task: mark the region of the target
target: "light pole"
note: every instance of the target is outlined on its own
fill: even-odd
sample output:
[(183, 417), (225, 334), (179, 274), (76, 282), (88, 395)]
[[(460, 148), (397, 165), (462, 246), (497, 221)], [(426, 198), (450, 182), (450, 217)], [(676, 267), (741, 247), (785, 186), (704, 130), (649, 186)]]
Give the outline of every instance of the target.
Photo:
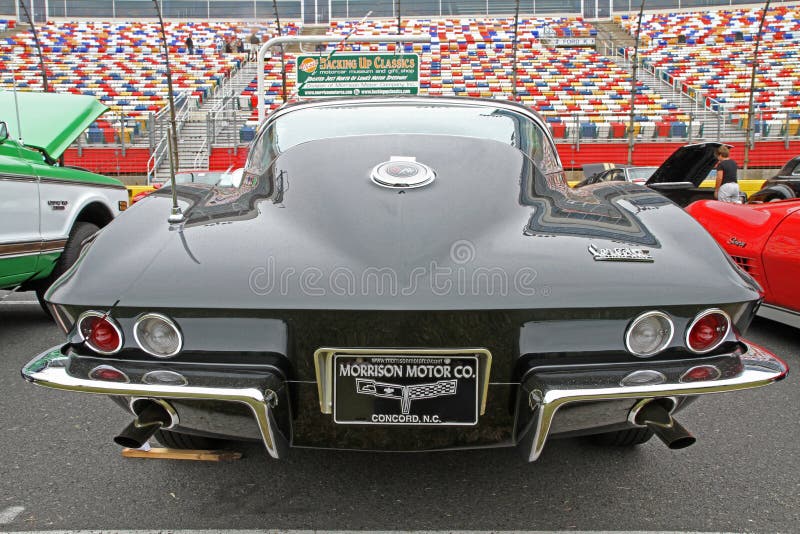
[(642, 0), (638, 16), (637, 30), (635, 36), (635, 44), (632, 68), (631, 85), (630, 112), (628, 130), (628, 151), (627, 164), (632, 165), (633, 152), (635, 136), (634, 128), (635, 110), (635, 101), (637, 89), (638, 48), (639, 50), (640, 34), (645, 0)]
[(770, 0), (766, 0), (760, 20), (758, 32), (756, 36), (754, 54), (752, 63), (747, 121), (746, 143), (745, 141), (743, 168), (745, 172), (748, 170), (750, 149), (754, 141), (754, 101), (755, 83), (758, 65), (758, 60), (760, 44), (763, 26), (770, 3)]

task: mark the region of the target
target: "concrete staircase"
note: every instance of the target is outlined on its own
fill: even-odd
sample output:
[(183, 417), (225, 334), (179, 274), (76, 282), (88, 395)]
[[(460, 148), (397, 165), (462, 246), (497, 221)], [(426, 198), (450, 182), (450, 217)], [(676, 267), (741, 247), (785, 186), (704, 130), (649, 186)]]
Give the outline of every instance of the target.
[[(179, 146), (179, 170), (208, 169), (210, 149), (214, 144), (229, 146), (239, 144), (239, 130), (252, 117), (252, 110), (247, 106), (239, 106), (239, 97), (244, 89), (257, 77), (257, 65), (255, 61), (250, 61), (243, 64), (235, 74), (218, 88), (214, 95), (196, 109), (189, 112), (185, 121), (178, 126)], [(304, 25), (301, 35), (325, 35), (328, 29), (328, 24)], [(315, 51), (315, 45), (292, 44), (286, 47), (285, 52), (292, 54), (310, 53)], [(169, 176), (169, 160), (165, 157), (156, 171), (157, 176)]]
[(592, 23), (597, 30), (597, 34), (596, 39), (598, 52), (608, 56), (619, 55), (619, 49), (635, 45), (634, 39), (627, 31), (614, 21), (602, 20), (597, 20)]
[[(210, 150), (215, 142), (230, 145), (238, 143), (239, 130), (251, 114), (249, 109), (239, 109), (238, 97), (256, 76), (256, 61), (244, 63), (232, 77), (224, 82), (216, 91), (212, 97), (206, 100), (196, 109), (189, 111), (185, 121), (178, 126), (178, 148), (179, 170), (200, 170), (208, 168)], [(164, 157), (156, 172), (157, 176), (169, 176), (169, 159)]]
[[(692, 117), (692, 141), (702, 138), (708, 140), (723, 140), (743, 137), (744, 133), (741, 129), (728, 123), (719, 113), (705, 109), (704, 102), (688, 96), (668, 83), (644, 68), (640, 68), (636, 71), (638, 80), (647, 87), (678, 107), (684, 113), (690, 113)], [(597, 40), (597, 48), (598, 52), (608, 56), (622, 68), (630, 72), (631, 62), (625, 59), (623, 49), (635, 46), (635, 38), (628, 33), (621, 25), (613, 21), (595, 21), (594, 24), (598, 31)], [(697, 137), (701, 129), (703, 137)], [(702, 129), (695, 125), (702, 124)]]

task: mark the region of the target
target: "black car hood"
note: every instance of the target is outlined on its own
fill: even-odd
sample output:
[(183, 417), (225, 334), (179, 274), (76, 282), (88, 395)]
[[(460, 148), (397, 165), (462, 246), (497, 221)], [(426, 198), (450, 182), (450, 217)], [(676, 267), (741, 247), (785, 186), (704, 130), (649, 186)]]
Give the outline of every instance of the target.
[[(47, 298), (60, 304), (148, 307), (281, 309), (507, 309), (559, 307), (638, 306), (647, 301), (680, 304), (753, 300), (758, 295), (742, 281), (709, 235), (688, 214), (654, 191), (628, 183), (598, 184), (572, 191), (559, 174), (543, 175), (519, 149), (494, 141), (448, 136), (388, 135), (330, 139), (303, 143), (280, 155), (268, 169), (245, 175), (238, 189), (189, 184), (176, 187), (187, 221), (172, 227), (167, 221), (171, 202), (167, 193), (155, 192), (126, 211), (100, 234), (69, 276), (60, 279)], [(374, 166), (398, 157), (414, 157), (437, 173), (433, 182), (420, 188), (398, 190), (379, 186), (369, 178)], [(647, 249), (654, 262), (596, 261), (594, 249)]]
[(687, 145), (679, 148), (669, 156), (647, 181), (646, 185), (669, 183), (690, 182), (697, 188), (705, 179), (717, 163), (716, 150), (723, 144), (710, 142), (704, 143)]

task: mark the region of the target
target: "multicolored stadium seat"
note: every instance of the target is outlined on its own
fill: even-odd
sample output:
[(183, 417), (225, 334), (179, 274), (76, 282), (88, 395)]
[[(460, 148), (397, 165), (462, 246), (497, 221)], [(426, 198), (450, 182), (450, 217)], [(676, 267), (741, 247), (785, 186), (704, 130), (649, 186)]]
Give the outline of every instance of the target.
[[(133, 126), (125, 135), (135, 134), (151, 114), (166, 104), (167, 86), (158, 24), (147, 22), (81, 22), (48, 23), (38, 29), (51, 91), (93, 95), (112, 109), (88, 134), (91, 141), (113, 142), (120, 129), (110, 123), (122, 116), (133, 118)], [(238, 37), (245, 41), (254, 28), (262, 40), (276, 33), (274, 26), (255, 26), (238, 23), (182, 22), (167, 22), (165, 26), (170, 51), (173, 85), (179, 95), (200, 100), (208, 98), (225, 77), (236, 71), (247, 54), (220, 53), (220, 44), (227, 38)], [(42, 91), (41, 73), (32, 33), (22, 32), (6, 38), (0, 57), (0, 87)], [(184, 42), (190, 34), (194, 43), (194, 54), (188, 55)], [(297, 26), (290, 24), (284, 30), (289, 33), (297, 33)]]
[[(725, 112), (728, 121), (743, 128), (747, 127), (752, 61), (761, 12), (760, 8), (647, 15), (643, 17), (641, 34), (645, 36), (645, 46), (640, 52), (645, 65), (651, 67), (659, 76), (712, 109)], [(755, 84), (755, 130), (762, 135), (797, 135), (800, 123), (800, 6), (779, 5), (770, 9), (766, 16), (760, 45), (759, 64)], [(620, 22), (633, 34), (636, 29), (636, 18), (620, 17)]]
[[(520, 19), (517, 71), (517, 91), (519, 100), (546, 116), (557, 137), (570, 137), (578, 130), (584, 138), (606, 139), (625, 136), (627, 129), (623, 115), (630, 112), (630, 76), (610, 59), (587, 48), (559, 48), (547, 45), (548, 39), (555, 37), (590, 37), (597, 33), (593, 27), (579, 18), (536, 17)], [(513, 18), (409, 19), (402, 20), (402, 32), (409, 34), (430, 34), (431, 44), (405, 44), (403, 51), (421, 54), (420, 92), (433, 95), (511, 98), (513, 79)], [(640, 84), (636, 101), (636, 134), (651, 137), (665, 129), (656, 126), (684, 118), (678, 109), (659, 94)], [(327, 35), (343, 38), (348, 35), (384, 35), (397, 33), (396, 22), (388, 20), (366, 21), (353, 30), (353, 22), (331, 22)], [(281, 103), (281, 74), (279, 61), (273, 59), (266, 67), (267, 105), (274, 109)], [(347, 49), (366, 51), (396, 51), (398, 44), (357, 44), (352, 37)], [(288, 93), (294, 93), (295, 56), (287, 55)], [(256, 83), (254, 79), (247, 91), (255, 108)], [(326, 53), (336, 49), (337, 45), (329, 45)]]

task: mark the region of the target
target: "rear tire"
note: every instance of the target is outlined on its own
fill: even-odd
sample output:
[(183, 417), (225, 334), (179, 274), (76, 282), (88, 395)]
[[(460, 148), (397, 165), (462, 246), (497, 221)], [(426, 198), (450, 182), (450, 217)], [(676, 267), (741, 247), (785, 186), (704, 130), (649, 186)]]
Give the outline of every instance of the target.
[(644, 427), (640, 428), (634, 428), (612, 432), (588, 436), (589, 440), (595, 445), (617, 447), (630, 447), (644, 444), (652, 438), (653, 432), (647, 428)]
[(65, 247), (54, 268), (50, 275), (40, 283), (36, 290), (36, 295), (41, 307), (48, 316), (52, 318), (51, 314), (45, 303), (44, 296), (47, 291), (54, 281), (67, 271), (77, 260), (83, 248), (82, 242), (98, 231), (99, 227), (94, 224), (86, 222), (76, 222), (71, 231)]
[(165, 447), (169, 448), (178, 449), (215, 450), (223, 448), (225, 442), (221, 440), (186, 434), (165, 430), (158, 430), (154, 435), (157, 441)]

